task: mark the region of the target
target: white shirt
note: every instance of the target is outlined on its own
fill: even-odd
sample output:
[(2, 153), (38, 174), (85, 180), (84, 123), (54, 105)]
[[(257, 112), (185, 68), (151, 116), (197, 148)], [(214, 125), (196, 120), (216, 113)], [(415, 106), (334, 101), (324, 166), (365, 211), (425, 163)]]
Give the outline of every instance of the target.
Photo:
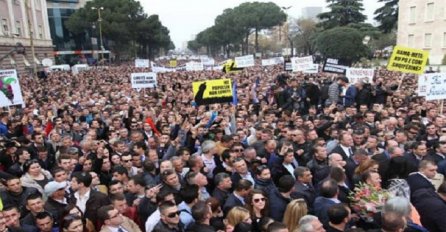
[(350, 153), (350, 151), (353, 152), (351, 149), (351, 148), (343, 146), (341, 143), (340, 146), (343, 150), (347, 156), (348, 157), (349, 157), (353, 154)]
[(76, 191), (74, 195), (76, 199), (76, 207), (77, 205), (84, 214), (85, 214), (86, 208), (86, 204), (89, 198), (91, 190), (90, 189), (82, 196), (80, 196), (78, 190), (77, 193)]
[(157, 223), (160, 221), (161, 217), (159, 209), (156, 210), (156, 211), (151, 214), (148, 218), (145, 223), (145, 226), (146, 232), (152, 232)]
[(120, 232), (122, 231), (118, 231), (119, 229), (119, 228), (123, 231), (122, 232), (129, 232), (127, 230), (122, 227), (113, 227), (108, 226), (106, 227), (110, 230), (108, 231), (115, 232)]
[(201, 156), (204, 164), (208, 170), (207, 177), (209, 178), (213, 178), (213, 171), (216, 167), (216, 164), (214, 159), (213, 158), (209, 159), (204, 155)]
[(294, 168), (292, 164), (287, 164), (283, 163), (283, 165), (293, 177), (294, 178), (295, 178), (294, 173)]

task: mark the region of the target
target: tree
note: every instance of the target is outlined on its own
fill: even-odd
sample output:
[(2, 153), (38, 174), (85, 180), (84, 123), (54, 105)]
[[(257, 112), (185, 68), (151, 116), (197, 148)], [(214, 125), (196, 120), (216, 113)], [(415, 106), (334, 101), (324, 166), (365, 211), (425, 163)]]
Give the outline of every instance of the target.
[(314, 42), (315, 36), (317, 32), (317, 26), (316, 28), (317, 23), (314, 20), (310, 19), (298, 19), (296, 22), (297, 26), (297, 30), (295, 34), (292, 35), (295, 41), (297, 51), (300, 53), (308, 55), (312, 55), (314, 52)]
[(379, 0), (379, 2), (384, 2), (384, 5), (376, 10), (374, 13), (376, 15), (374, 19), (380, 23), (378, 27), (382, 32), (387, 33), (388, 33), (397, 28), (398, 17), (398, 13), (399, 9), (398, 4), (399, 0)]
[(316, 46), (318, 51), (325, 57), (341, 59), (347, 60), (353, 62), (358, 61), (362, 57), (366, 56), (370, 53), (368, 47), (363, 44), (363, 36), (361, 32), (356, 29), (349, 27), (339, 27), (328, 30), (319, 33), (315, 41)]
[(330, 3), (328, 7), (331, 10), (328, 12), (322, 13), (318, 15), (318, 16), (321, 21), (319, 24), (319, 26), (325, 29), (330, 29), (336, 27), (346, 26), (352, 23), (360, 23), (364, 22), (367, 18), (364, 14), (360, 13), (364, 10), (362, 0), (327, 0), (328, 3)]

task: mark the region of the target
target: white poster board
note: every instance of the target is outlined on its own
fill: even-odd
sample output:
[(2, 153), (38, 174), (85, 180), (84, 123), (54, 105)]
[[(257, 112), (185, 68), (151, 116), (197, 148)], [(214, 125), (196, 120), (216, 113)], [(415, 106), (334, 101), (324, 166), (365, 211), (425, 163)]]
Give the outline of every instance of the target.
[(132, 73), (131, 76), (131, 82), (132, 88), (136, 89), (141, 88), (152, 88), (156, 87), (157, 83), (157, 74), (153, 72), (149, 72), (151, 73)]
[(317, 74), (319, 71), (319, 65), (317, 64), (313, 64), (311, 68), (304, 70), (303, 73), (310, 74)]
[(292, 57), (291, 60), (293, 72), (306, 71), (304, 70), (312, 69), (313, 67), (313, 57), (311, 56), (308, 56), (304, 57)]
[(13, 69), (8, 69), (10, 70), (0, 70), (0, 105), (1, 107), (5, 107), (15, 105), (24, 105), (23, 97), (22, 94), (17, 73), (17, 71)]
[(254, 55), (248, 55), (247, 56), (237, 57), (235, 57), (235, 64), (237, 68), (251, 67), (255, 65)]
[(284, 58), (282, 57), (273, 57), (275, 58), (263, 59), (262, 60), (262, 66), (269, 66), (273, 65), (282, 64), (284, 63)]
[(86, 64), (77, 64), (71, 67), (72, 73), (73, 75), (77, 75), (79, 73), (85, 71), (87, 71), (91, 68)]
[(353, 84), (359, 81), (362, 81), (366, 83), (372, 83), (373, 81), (374, 73), (374, 69), (354, 68), (347, 68), (346, 71), (346, 76), (349, 80), (349, 82)]
[(138, 68), (149, 68), (150, 64), (150, 63), (149, 59), (135, 59), (135, 67)]
[(425, 75), (420, 75), (418, 78), (418, 82), (417, 95), (422, 97), (426, 97), (427, 91), (427, 86), (428, 78), (427, 74), (423, 74)]
[(215, 60), (212, 58), (205, 57), (201, 57), (200, 59), (202, 64), (205, 66), (214, 66), (215, 64)]
[(200, 62), (189, 62), (187, 63), (186, 64), (186, 71), (202, 71), (204, 68), (203, 64)]
[(430, 101), (431, 100), (437, 100), (446, 99), (446, 73), (433, 73), (431, 74), (425, 74), (422, 76), (426, 76), (427, 82), (426, 100)]

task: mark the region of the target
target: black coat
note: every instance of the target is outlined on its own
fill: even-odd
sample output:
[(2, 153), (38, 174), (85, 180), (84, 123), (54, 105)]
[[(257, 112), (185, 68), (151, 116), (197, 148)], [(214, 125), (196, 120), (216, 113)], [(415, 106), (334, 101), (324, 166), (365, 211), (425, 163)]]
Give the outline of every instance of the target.
[(273, 190), (269, 195), (269, 203), (270, 201), (269, 207), (270, 217), (273, 219), (277, 221), (282, 221), (283, 219), (284, 213), (288, 204), (291, 200), (291, 198), (286, 198), (277, 190)]
[(411, 194), (416, 192), (417, 190), (424, 189), (429, 189), (435, 191), (435, 188), (433, 184), (428, 179), (424, 177), (419, 173), (415, 173), (413, 174), (408, 176), (407, 181), (410, 188)]
[(412, 203), (417, 210), (420, 216), (421, 222), (425, 228), (432, 232), (446, 232), (446, 203), (443, 199), (439, 197), (437, 193), (431, 189), (420, 189), (411, 194)]
[[(85, 218), (91, 220), (89, 221), (96, 222), (97, 220), (97, 213), (98, 209), (102, 206), (111, 204), (111, 203), (108, 197), (103, 193), (98, 191), (92, 190), (90, 190), (90, 194), (89, 198), (86, 203), (86, 207), (84, 217), (85, 215)], [(74, 193), (71, 196), (70, 201), (74, 204), (76, 204), (77, 199), (75, 198)], [(95, 229), (97, 230), (101, 229), (96, 225), (94, 226), (98, 227)]]
[[(350, 157), (350, 155), (345, 153), (343, 149), (342, 149), (340, 145), (337, 145), (330, 153), (330, 154), (337, 153), (341, 155), (345, 161)], [(354, 149), (352, 146), (351, 150), (352, 148), (352, 152), (354, 152), (353, 148)]]
[(313, 205), (317, 195), (315, 190), (313, 186), (312, 185), (308, 185), (306, 186), (302, 183), (298, 181), (297, 180), (295, 186), (295, 191), (291, 194), (294, 199), (295, 197), (296, 199), (295, 194), (303, 196), (308, 206), (310, 212), (311, 211), (312, 212)]
[(225, 204), (223, 206), (223, 211), (226, 216), (227, 214), (232, 208), (236, 206), (240, 206), (242, 207), (244, 206), (243, 202), (240, 201), (234, 194), (235, 193), (231, 193), (226, 200)]
[(336, 204), (335, 202), (330, 199), (323, 197), (317, 197), (314, 203), (314, 215), (318, 217), (321, 222), (324, 226), (328, 225), (329, 220), (327, 212), (329, 207)]

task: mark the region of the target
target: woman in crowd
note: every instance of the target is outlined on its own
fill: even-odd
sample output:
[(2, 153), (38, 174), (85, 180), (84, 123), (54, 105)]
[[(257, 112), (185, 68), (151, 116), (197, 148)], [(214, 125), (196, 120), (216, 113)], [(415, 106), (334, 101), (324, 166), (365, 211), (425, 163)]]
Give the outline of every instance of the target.
[(84, 225), (82, 231), (83, 232), (96, 232), (95, 227), (92, 221), (85, 219), (83, 214), (79, 207), (74, 204), (68, 204), (65, 208), (63, 213), (62, 214), (61, 220), (60, 224), (63, 225), (66, 216), (72, 215), (76, 216), (80, 218), (83, 225)]
[(75, 214), (69, 214), (64, 217), (60, 226), (60, 230), (63, 232), (84, 232), (84, 228), (83, 223), (81, 217)]
[(41, 166), (37, 160), (33, 159), (25, 162), (23, 166), (24, 173), (25, 173), (21, 178), (22, 185), (26, 187), (33, 187), (37, 189), (43, 196), (44, 192), (44, 190), (43, 192), (44, 187), (48, 182), (52, 180), (52, 176), (49, 171), (46, 170), (41, 168)]
[(299, 220), (304, 216), (307, 215), (308, 211), (307, 205), (304, 199), (295, 199), (288, 204), (284, 214), (283, 222), (286, 226), (287, 224), (288, 231), (292, 232), (297, 231), (298, 227)]
[(268, 198), (262, 190), (254, 189), (247, 198), (247, 203), (246, 207), (250, 212), (250, 213), (252, 220), (252, 227), (254, 231), (258, 231), (260, 229), (259, 224), (259, 223), (262, 219), (263, 218), (268, 216), (268, 212), (269, 206)]
[(231, 232), (234, 230), (235, 226), (242, 222), (245, 222), (251, 224), (252, 222), (251, 216), (249, 210), (246, 210), (248, 209), (242, 207), (236, 206), (229, 211), (225, 219), (226, 229), (227, 232)]
[(27, 149), (23, 148), (19, 148), (15, 153), (16, 164), (15, 162), (10, 168), (9, 166), (8, 172), (12, 174), (20, 177), (21, 176), (24, 174), (24, 170), (23, 169), (25, 162), (29, 160), (30, 159), (30, 155)]

